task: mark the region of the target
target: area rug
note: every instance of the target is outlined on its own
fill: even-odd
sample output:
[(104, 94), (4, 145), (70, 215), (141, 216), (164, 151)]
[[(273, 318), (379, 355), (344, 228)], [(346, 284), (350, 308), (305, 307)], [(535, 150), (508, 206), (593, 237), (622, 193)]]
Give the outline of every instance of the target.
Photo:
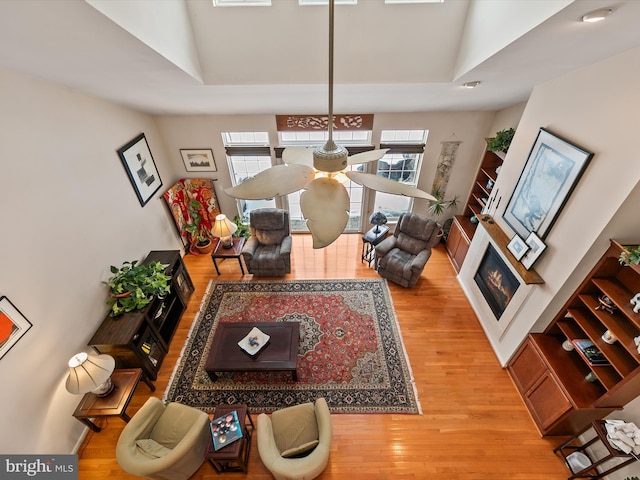
[[(211, 413), (218, 404), (247, 404), (251, 411), (270, 413), (274, 410), (324, 397), (333, 413), (421, 413), (411, 371), (386, 280), (380, 279), (356, 280), (242, 281), (211, 281), (164, 395), (164, 400), (180, 402)], [(216, 327), (220, 322), (254, 322), (259, 329), (260, 322), (300, 322), (300, 339), (298, 351), (297, 381), (292, 380), (290, 372), (239, 372), (219, 373), (216, 382), (211, 381), (204, 368)]]

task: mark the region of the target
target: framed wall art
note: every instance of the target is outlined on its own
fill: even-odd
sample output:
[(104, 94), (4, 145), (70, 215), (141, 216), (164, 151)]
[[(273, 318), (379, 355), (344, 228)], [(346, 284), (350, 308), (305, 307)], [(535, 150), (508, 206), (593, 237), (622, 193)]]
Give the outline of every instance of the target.
[(524, 240), (517, 235), (515, 235), (508, 244), (507, 247), (508, 249), (516, 259), (516, 260), (520, 260), (524, 255), (530, 247), (526, 244)]
[(593, 153), (585, 150), (552, 133), (544, 128), (540, 128), (523, 170), (502, 217), (521, 238), (526, 238), (534, 231), (540, 239), (544, 240), (592, 157)]
[(180, 151), (186, 170), (190, 172), (216, 172), (217, 170), (213, 153), (211, 149), (181, 149)]
[(32, 325), (22, 314), (9, 300), (5, 295), (0, 298), (0, 358), (2, 358), (19, 340), (31, 327)]
[(120, 157), (141, 205), (144, 206), (150, 199), (162, 186), (162, 182), (158, 172), (152, 155), (144, 133), (142, 133), (117, 151)]
[(526, 254), (520, 261), (524, 267), (528, 270), (530, 269), (546, 248), (546, 246), (540, 238), (536, 234), (532, 232), (526, 240), (526, 244), (528, 247)]

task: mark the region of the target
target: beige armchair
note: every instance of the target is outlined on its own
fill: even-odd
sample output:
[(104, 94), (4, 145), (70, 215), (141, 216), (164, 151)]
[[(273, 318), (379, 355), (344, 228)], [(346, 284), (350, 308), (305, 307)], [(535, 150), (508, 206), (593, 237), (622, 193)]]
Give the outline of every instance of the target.
[(292, 241), (290, 230), (289, 212), (285, 210), (272, 208), (264, 208), (251, 211), (249, 224), (251, 235), (243, 247), (242, 254), (249, 273), (258, 276), (283, 276), (291, 271), (290, 260)]
[(308, 403), (285, 408), (272, 413), (271, 418), (265, 414), (259, 414), (257, 421), (257, 439), (260, 458), (265, 466), (277, 480), (310, 480), (320, 475), (327, 465), (332, 441), (332, 426), (330, 414), (325, 398), (319, 398), (313, 403)]
[(170, 403), (165, 406), (158, 398), (150, 397), (124, 428), (118, 440), (116, 448), (116, 459), (121, 468), (130, 474), (151, 479), (172, 480), (186, 480), (196, 472), (204, 461), (204, 453), (210, 433), (209, 417), (206, 413), (191, 407), (177, 403)]
[(412, 213), (402, 213), (399, 218), (393, 236), (387, 238), (378, 244), (375, 248), (376, 267), (379, 275), (405, 287), (413, 287), (417, 282), (431, 254), (431, 249), (442, 239), (443, 231), (439, 224), (427, 217)]

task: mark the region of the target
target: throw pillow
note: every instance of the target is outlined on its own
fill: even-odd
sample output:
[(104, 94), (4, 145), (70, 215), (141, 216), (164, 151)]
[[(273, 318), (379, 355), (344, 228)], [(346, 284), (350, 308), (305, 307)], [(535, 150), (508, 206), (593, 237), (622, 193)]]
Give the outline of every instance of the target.
[(281, 456), (285, 458), (290, 458), (294, 457), (303, 456), (318, 445), (319, 440), (315, 440), (304, 444), (298, 447), (287, 450), (281, 453)]
[(297, 455), (314, 448), (317, 444), (319, 437), (317, 422), (315, 414), (315, 407), (313, 403), (308, 403), (286, 408), (275, 412), (271, 416), (274, 439), (280, 453), (287, 452), (288, 456)]

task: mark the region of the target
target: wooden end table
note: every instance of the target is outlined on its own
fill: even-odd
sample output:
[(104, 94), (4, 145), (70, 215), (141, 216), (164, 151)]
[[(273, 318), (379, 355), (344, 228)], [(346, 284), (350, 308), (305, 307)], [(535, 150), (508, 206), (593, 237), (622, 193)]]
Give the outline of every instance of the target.
[[(297, 382), (297, 359), (300, 330), (299, 322), (241, 322), (237, 323), (218, 323), (210, 348), (210, 352), (205, 365), (205, 370), (213, 382), (217, 380), (216, 372), (253, 371), (290, 371), (293, 380)], [(266, 334), (270, 336), (269, 342), (258, 352), (254, 355), (250, 355), (239, 346), (238, 342), (242, 339), (251, 331), (253, 327), (257, 327)]]
[(100, 397), (90, 392), (84, 395), (74, 412), (73, 416), (88, 427), (95, 432), (100, 432), (101, 428), (96, 425), (91, 419), (113, 416), (121, 417), (126, 423), (131, 419), (125, 412), (134, 393), (135, 389), (141, 378), (149, 387), (151, 391), (155, 391), (155, 386), (144, 376), (141, 368), (132, 368), (130, 369), (117, 369), (112, 372), (111, 379), (114, 385), (113, 391), (108, 395), (104, 397)]
[(217, 259), (237, 258), (242, 274), (245, 275), (245, 272), (241, 257), (242, 249), (246, 239), (243, 236), (239, 237), (232, 237), (233, 246), (225, 249), (219, 239), (211, 255), (217, 274), (220, 275), (220, 272), (216, 260)]
[(243, 430), (243, 437), (228, 445), (216, 451), (210, 434), (207, 447), (203, 455), (209, 462), (218, 474), (225, 472), (242, 472), (247, 473), (252, 434), (255, 428), (246, 404), (229, 405), (220, 405), (215, 408), (212, 420), (230, 413), (235, 410)]

